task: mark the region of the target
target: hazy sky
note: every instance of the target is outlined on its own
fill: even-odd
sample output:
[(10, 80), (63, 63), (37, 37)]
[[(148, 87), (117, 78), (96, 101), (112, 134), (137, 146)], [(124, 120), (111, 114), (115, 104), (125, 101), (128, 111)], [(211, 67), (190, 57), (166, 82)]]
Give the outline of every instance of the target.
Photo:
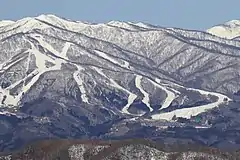
[(80, 20), (94, 22), (106, 22), (111, 20), (115, 20), (139, 22), (140, 21), (162, 26), (173, 27), (178, 27), (192, 29), (203, 29), (210, 28), (211, 26), (235, 19), (240, 19), (240, 0), (1, 0), (0, 5), (0, 19), (10, 19), (14, 20), (29, 16), (35, 16), (48, 13), (75, 20)]

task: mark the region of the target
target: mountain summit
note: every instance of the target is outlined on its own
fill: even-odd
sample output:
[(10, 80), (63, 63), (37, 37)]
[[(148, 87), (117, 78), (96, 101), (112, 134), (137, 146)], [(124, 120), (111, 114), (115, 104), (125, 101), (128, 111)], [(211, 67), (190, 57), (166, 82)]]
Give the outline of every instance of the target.
[(232, 39), (233, 39), (240, 36), (240, 20), (231, 20), (233, 21), (229, 21), (223, 24), (215, 26), (207, 30), (207, 32), (208, 32), (214, 35), (225, 38)]
[[(235, 40), (221, 38), (205, 32), (180, 29), (176, 28), (164, 28), (142, 23), (120, 22), (113, 21), (105, 24), (94, 24), (64, 19), (53, 15), (41, 15), (37, 17), (29, 17), (0, 26), (0, 98), (1, 102), (0, 109), (1, 130), (0, 135), (0, 150), (17, 148), (23, 143), (37, 139), (52, 138), (117, 138), (141, 136), (160, 139), (163, 134), (172, 138), (168, 141), (183, 139), (205, 143), (207, 139), (217, 132), (222, 136), (237, 137), (227, 131), (232, 124), (238, 126), (238, 120), (236, 115), (238, 103), (237, 99), (240, 91), (240, 67), (239, 58), (240, 42)], [(221, 141), (217, 138), (210, 142), (217, 146), (230, 141)], [(188, 133), (181, 135), (182, 129), (189, 128), (193, 129)], [(179, 128), (174, 136), (169, 134), (172, 128)], [(196, 139), (192, 140), (192, 135), (199, 135)], [(208, 132), (203, 135), (201, 131)]]

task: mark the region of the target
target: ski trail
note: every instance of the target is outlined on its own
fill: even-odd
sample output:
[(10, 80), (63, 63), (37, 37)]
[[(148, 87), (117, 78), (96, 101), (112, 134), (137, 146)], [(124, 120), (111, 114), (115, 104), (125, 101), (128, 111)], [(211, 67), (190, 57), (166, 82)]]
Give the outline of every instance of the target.
[(108, 79), (111, 83), (110, 85), (114, 87), (124, 91), (125, 92), (129, 94), (128, 98), (128, 102), (123, 108), (121, 112), (125, 114), (134, 115), (136, 114), (130, 114), (132, 113), (128, 112), (128, 110), (130, 106), (134, 101), (137, 97), (138, 96), (134, 94), (129, 91), (118, 84), (112, 79), (107, 77), (102, 71), (101, 69), (94, 67), (94, 68), (99, 74)]
[(173, 116), (185, 118), (189, 119), (192, 117), (190, 116), (195, 116), (201, 113), (206, 111), (206, 110), (214, 108), (218, 106), (222, 103), (224, 103), (224, 100), (225, 96), (220, 96), (218, 101), (213, 103), (208, 104), (196, 107), (189, 108), (185, 108), (179, 109), (169, 112), (157, 114), (152, 116), (153, 119), (159, 119), (172, 120)]
[[(17, 101), (20, 101), (21, 99), (22, 94), (27, 92), (39, 79), (41, 75), (49, 71), (60, 70), (61, 68), (61, 66), (57, 65), (54, 66), (49, 68), (42, 69), (44, 68), (42, 68), (38, 69), (39, 72), (32, 78), (28, 84), (24, 85), (24, 88), (23, 86), (22, 90), (18, 96), (16, 97)], [(37, 59), (36, 61), (38, 61)], [(40, 61), (42, 61), (41, 59)]]
[(29, 68), (31, 57), (30, 59), (31, 55), (29, 51), (27, 60), (26, 65), (26, 73), (29, 69)]
[[(40, 44), (41, 45), (43, 46), (48, 50), (57, 56), (63, 58), (61, 59), (55, 59), (55, 64), (59, 67), (61, 67), (61, 64), (66, 62), (64, 61), (68, 59), (67, 56), (67, 52), (71, 45), (71, 43), (67, 42), (65, 44), (63, 48), (61, 53), (60, 53), (57, 51), (50, 45), (46, 42), (41, 39), (35, 38)], [(77, 65), (75, 65), (78, 69), (77, 71), (73, 73), (73, 76), (78, 85), (79, 89), (81, 93), (81, 98), (83, 102), (88, 103), (89, 103), (88, 97), (86, 95), (87, 92), (86, 91), (83, 84), (83, 80), (81, 78), (79, 74), (83, 68)]]
[(174, 89), (168, 84), (166, 84), (162, 83), (160, 79), (159, 78), (155, 78), (155, 80), (157, 83), (162, 85), (163, 86), (164, 86), (172, 91), (176, 94), (181, 94), (181, 92), (177, 91), (179, 90)]
[(195, 116), (201, 113), (205, 112), (210, 109), (212, 109), (219, 106), (221, 104), (227, 102), (224, 100), (230, 101), (228, 100), (232, 100), (230, 98), (222, 94), (213, 92), (206, 91), (198, 89), (191, 88), (187, 88), (183, 86), (176, 84), (174, 84), (178, 86), (179, 87), (184, 88), (187, 90), (196, 91), (203, 95), (213, 95), (219, 98), (218, 99), (216, 102), (215, 102), (208, 104), (194, 107), (190, 108), (185, 108), (179, 109), (169, 112), (152, 115), (152, 119), (159, 120), (159, 119), (172, 120), (172, 118), (173, 116), (185, 118), (190, 120), (191, 116)]
[[(29, 77), (31, 76), (31, 74), (25, 77), (25, 78), (18, 81), (6, 88), (5, 89), (1, 89), (1, 92), (3, 96), (6, 96), (6, 100), (5, 98), (4, 104), (15, 106), (17, 106), (18, 105), (22, 95), (23, 91), (22, 91), (16, 96), (14, 96), (10, 95), (10, 90), (17, 86), (18, 85), (23, 82)], [(27, 89), (23, 88), (21, 88), (25, 91)], [(30, 50), (27, 50), (27, 52), (30, 52)], [(34, 72), (39, 72), (37, 71), (36, 71)]]
[(61, 57), (65, 57), (63, 58), (68, 59), (67, 56), (68, 49), (71, 47), (71, 43), (67, 42), (66, 42), (63, 48), (61, 53)]
[(97, 50), (94, 50), (96, 54), (103, 58), (108, 60), (115, 64), (120, 66), (124, 68), (129, 68), (129, 62), (125, 61), (124, 62), (123, 60), (124, 64), (122, 64), (117, 61), (105, 53)]
[(149, 98), (149, 94), (142, 88), (141, 84), (142, 76), (138, 75), (137, 75), (135, 79), (135, 84), (138, 89), (139, 89), (144, 96), (142, 101), (149, 109), (151, 113), (153, 110), (150, 105), (149, 103), (150, 99)]
[(168, 108), (171, 104), (174, 99), (176, 98), (175, 94), (171, 91), (170, 91), (165, 87), (164, 87), (161, 85), (159, 84), (161, 83), (159, 79), (155, 79), (155, 81), (150, 80), (151, 83), (157, 87), (162, 89), (163, 90), (167, 93), (167, 96), (164, 102), (163, 103), (161, 108), (160, 109)]
[(38, 41), (39, 44), (43, 47), (49, 51), (53, 54), (57, 56), (58, 57), (62, 58), (63, 59), (55, 58), (54, 58), (56, 66), (57, 65), (59, 65), (63, 63), (64, 61), (65, 63), (64, 59), (67, 58), (62, 56), (62, 55), (63, 54), (61, 53), (66, 54), (64, 51), (63, 53), (63, 51), (67, 50), (68, 50), (68, 45), (70, 44), (66, 44), (64, 48), (66, 48), (62, 51), (62, 53), (59, 52), (56, 50), (49, 44), (42, 39), (43, 38), (31, 37), (33, 38), (37, 41)]
[[(11, 67), (17, 63), (23, 60), (24, 58), (25, 60), (25, 56), (22, 57), (17, 60), (13, 62), (10, 61), (12, 60), (3, 63), (3, 64), (0, 65), (1, 68), (0, 73), (3, 73), (4, 72)], [(8, 64), (9, 63), (11, 64)]]
[(86, 92), (87, 93), (85, 88), (83, 84), (83, 80), (81, 79), (80, 75), (79, 75), (82, 70), (83, 70), (85, 69), (81, 67), (76, 65), (76, 67), (79, 69), (75, 72), (74, 72), (73, 76), (78, 85), (79, 89), (81, 93), (81, 98), (83, 102), (88, 103), (89, 103), (88, 97), (86, 96)]
[(33, 72), (22, 79), (16, 82), (9, 86), (10, 87), (5, 88), (5, 90), (10, 90), (14, 88), (18, 85), (25, 81), (27, 80), (25, 79), (27, 79), (38, 74), (39, 73), (38, 69), (35, 69)]
[(5, 96), (5, 99), (4, 104), (8, 105), (8, 107), (17, 106), (18, 102), (16, 100), (14, 96), (10, 95), (10, 94), (9, 90), (3, 89), (0, 87), (0, 94), (1, 102)]
[(129, 93), (128, 101), (127, 105), (126, 105), (122, 108), (122, 112), (126, 114), (135, 115), (133, 114), (132, 114), (129, 112), (128, 111), (129, 108), (134, 101), (137, 97), (135, 94), (131, 93)]
[[(27, 50), (29, 53), (34, 55), (36, 59), (36, 63), (37, 69), (35, 69), (32, 73), (28, 75), (23, 79), (16, 82), (4, 90), (2, 88), (0, 91), (4, 95), (6, 96), (5, 102), (3, 103), (14, 106), (18, 106), (21, 99), (23, 94), (27, 92), (38, 80), (41, 75), (46, 72), (54, 70), (60, 70), (61, 68), (61, 64), (58, 63), (49, 57), (37, 50), (34, 45), (30, 42), (29, 42), (31, 45), (31, 49)], [(19, 92), (17, 96), (14, 96), (10, 95), (10, 90), (26, 80), (27, 78), (31, 77), (32, 75), (33, 77), (29, 82), (29, 83), (23, 86), (21, 91)], [(47, 61), (49, 61), (56, 65), (55, 66), (48, 68), (46, 68), (45, 63)]]
[[(41, 38), (35, 37), (31, 37), (33, 38), (37, 41), (38, 41), (39, 44), (46, 49), (56, 56), (59, 57), (61, 57), (59, 58), (52, 58), (54, 59), (53, 63), (60, 68), (61, 68), (62, 63), (65, 63), (66, 62), (65, 57), (62, 56), (61, 53), (60, 53), (54, 49), (51, 45), (46, 42)], [(66, 46), (67, 49), (68, 45), (68, 43)], [(49, 57), (45, 55), (45, 56), (49, 58)], [(63, 59), (59, 59), (61, 58), (62, 58)]]
[[(2, 100), (5, 95), (6, 97), (4, 104), (15, 106), (19, 105), (19, 103), (21, 99), (23, 94), (27, 92), (39, 79), (42, 74), (49, 71), (56, 70), (60, 70), (61, 66), (64, 61), (65, 60), (51, 58), (48, 56), (40, 52), (35, 46), (32, 42), (29, 41), (30, 45), (31, 45), (31, 49), (30, 49), (25, 52), (29, 52), (27, 64), (26, 68), (26, 72), (29, 68), (30, 58), (31, 55), (34, 55), (36, 59), (36, 65), (37, 69), (35, 69), (32, 73), (28, 75), (23, 79), (16, 82), (10, 86), (5, 89), (0, 89), (0, 96)], [(70, 43), (66, 43), (63, 49), (61, 54), (57, 51), (50, 45), (46, 42), (44, 42), (42, 37), (35, 36), (31, 37), (38, 41), (39, 44), (54, 54), (63, 58), (67, 58), (63, 56), (65, 56), (69, 47), (70, 47)], [(31, 76), (33, 77), (28, 83), (23, 86), (21, 91), (19, 92), (17, 96), (14, 96), (10, 95), (10, 90), (12, 89), (23, 82), (25, 82), (27, 78), (30, 78)], [(26, 57), (22, 57), (16, 61), (12, 63), (11, 63), (7, 66), (5, 65), (9, 62), (6, 62), (0, 65), (1, 69), (2, 68), (0, 72), (2, 72), (10, 67), (16, 63), (24, 59)], [(54, 67), (47, 68), (45, 64), (46, 62), (47, 61), (48, 61), (56, 65), (52, 66)]]

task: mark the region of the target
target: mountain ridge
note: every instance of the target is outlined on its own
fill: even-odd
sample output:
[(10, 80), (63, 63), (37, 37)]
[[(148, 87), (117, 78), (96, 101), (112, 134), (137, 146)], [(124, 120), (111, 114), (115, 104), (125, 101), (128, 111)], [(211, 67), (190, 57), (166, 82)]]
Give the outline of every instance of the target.
[[(1, 108), (0, 117), (4, 123), (2, 125), (2, 149), (18, 145), (18, 141), (28, 142), (41, 137), (60, 137), (64, 138), (89, 137), (103, 137), (112, 138), (134, 136), (131, 134), (138, 134), (138, 131), (132, 133), (131, 125), (140, 123), (136, 129), (143, 130), (148, 129), (155, 134), (171, 129), (170, 125), (179, 128), (192, 127), (196, 133), (200, 127), (203, 131), (212, 129), (219, 124), (207, 124), (208, 120), (216, 123), (219, 117), (214, 116), (214, 111), (226, 110), (223, 115), (230, 113), (238, 103), (235, 95), (240, 89), (239, 81), (240, 73), (239, 58), (240, 42), (234, 40), (217, 37), (202, 31), (187, 30), (175, 28), (165, 28), (148, 25), (119, 22), (112, 22), (105, 24), (87, 24), (79, 22), (68, 21), (54, 16), (41, 15), (35, 18), (26, 18), (9, 25), (0, 27), (0, 47), (1, 51), (0, 62), (1, 86), (0, 90)], [(238, 124), (235, 114), (224, 124), (231, 129), (230, 124), (234, 123)], [(39, 129), (41, 125), (42, 132), (38, 134)], [(201, 117), (201, 121), (197, 121), (197, 117)], [(32, 136), (24, 137), (25, 133)], [(7, 135), (11, 140), (4, 139)], [(17, 135), (17, 130), (22, 133)], [(23, 127), (27, 125), (30, 129)]]
[(208, 32), (217, 36), (230, 39), (233, 39), (239, 36), (240, 36), (240, 20), (230, 20), (232, 21), (228, 21), (223, 24), (217, 25), (207, 30), (207, 32)]

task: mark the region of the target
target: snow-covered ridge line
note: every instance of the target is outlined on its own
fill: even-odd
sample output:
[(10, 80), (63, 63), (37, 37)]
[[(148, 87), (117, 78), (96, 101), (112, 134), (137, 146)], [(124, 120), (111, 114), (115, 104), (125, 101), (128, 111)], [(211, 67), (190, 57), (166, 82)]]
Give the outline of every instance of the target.
[(13, 24), (14, 23), (16, 22), (9, 20), (3, 20), (1, 21), (0, 22), (0, 27), (2, 27)]
[(215, 26), (207, 30), (207, 32), (208, 32), (219, 37), (230, 39), (234, 39), (236, 37), (240, 36), (240, 20), (232, 20), (230, 21), (229, 21), (223, 24)]
[(223, 37), (220, 37), (214, 34), (207, 31), (207, 32), (195, 30), (191, 30), (176, 28), (165, 28), (165, 31), (176, 36), (181, 37), (187, 40), (190, 39), (197, 41), (201, 41), (203, 40), (215, 43), (226, 44), (235, 47), (240, 47), (240, 43), (235, 41), (231, 39), (227, 39)]
[[(170, 32), (177, 36), (177, 34), (181, 34), (187, 38), (196, 37), (200, 40), (209, 40), (217, 42), (223, 42), (229, 45), (236, 46), (240, 47), (240, 42), (229, 39), (225, 39), (217, 36), (214, 36), (206, 32), (200, 31), (183, 29), (173, 28), (167, 28), (155, 26), (147, 25), (149, 24), (140, 23), (124, 22), (114, 21), (103, 24), (103, 23), (96, 24), (86, 23), (75, 21), (68, 20), (52, 15), (41, 15), (37, 17), (28, 17), (18, 21), (10, 25), (6, 26), (6, 30), (13, 28), (17, 26), (21, 26), (17, 29), (13, 31), (16, 32), (20, 32), (25, 33), (32, 30), (33, 29), (43, 29), (53, 27), (41, 22), (42, 21), (43, 21), (60, 27), (71, 31), (78, 32), (84, 32), (87, 30), (93, 31), (97, 31), (99, 29), (111, 29), (109, 28), (109, 24), (115, 24), (111, 26), (113, 26), (119, 27), (115, 29), (127, 29), (136, 28), (131, 30), (138, 30), (139, 32), (154, 31), (158, 32), (159, 31)], [(1, 38), (1, 36), (5, 37), (5, 36), (1, 35), (0, 37)], [(38, 19), (41, 20), (41, 21), (38, 21)], [(177, 33), (172, 33), (175, 32)], [(6, 34), (8, 33), (3, 33)]]

